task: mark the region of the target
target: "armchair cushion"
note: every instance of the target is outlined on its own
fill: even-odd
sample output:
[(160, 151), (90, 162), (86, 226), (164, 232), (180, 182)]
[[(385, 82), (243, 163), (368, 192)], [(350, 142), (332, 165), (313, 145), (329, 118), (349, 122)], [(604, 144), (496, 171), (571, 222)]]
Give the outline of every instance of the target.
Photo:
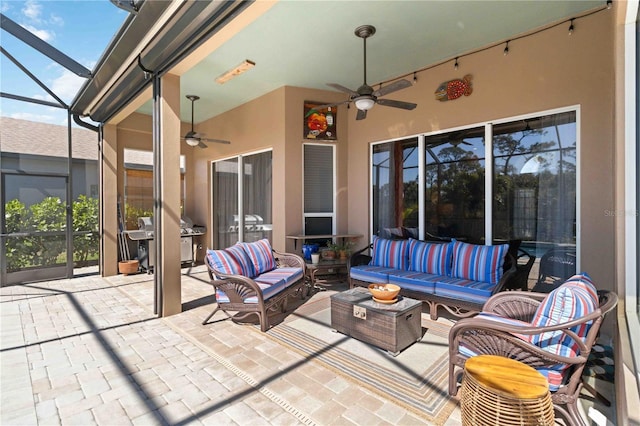
[(452, 243), (431, 243), (410, 239), (408, 248), (409, 262), (408, 269), (411, 271), (422, 272), (430, 274), (449, 276), (451, 273), (451, 269)]
[(374, 236), (373, 239), (373, 250), (370, 265), (396, 269), (406, 270), (408, 263), (408, 240), (393, 240), (385, 239)]
[[(236, 255), (236, 254), (231, 251), (223, 249), (224, 250), (207, 250), (207, 259), (212, 268), (221, 273), (228, 274), (236, 274), (245, 275), (247, 265), (243, 265)], [(244, 258), (244, 254), (242, 251), (242, 255)]]
[[(585, 316), (595, 311), (598, 307), (597, 291), (586, 274), (572, 276), (567, 282), (551, 292), (541, 303), (536, 312), (531, 325), (538, 327), (552, 326), (571, 321)], [(574, 357), (580, 349), (577, 343), (562, 331), (558, 330), (543, 333), (533, 337), (532, 343), (551, 353), (567, 357)], [(575, 326), (571, 330), (581, 337), (586, 336), (592, 322), (588, 321)]]
[(487, 282), (493, 284), (497, 284), (502, 276), (505, 256), (508, 250), (508, 244), (489, 246), (484, 246), (465, 243), (458, 241), (453, 241), (452, 266), (452, 270), (451, 274), (453, 277), (477, 281)]
[(258, 241), (249, 243), (238, 243), (246, 253), (253, 267), (254, 276), (250, 277), (252, 278), (261, 274), (272, 270), (276, 268), (276, 264), (271, 245), (268, 239), (262, 239)]

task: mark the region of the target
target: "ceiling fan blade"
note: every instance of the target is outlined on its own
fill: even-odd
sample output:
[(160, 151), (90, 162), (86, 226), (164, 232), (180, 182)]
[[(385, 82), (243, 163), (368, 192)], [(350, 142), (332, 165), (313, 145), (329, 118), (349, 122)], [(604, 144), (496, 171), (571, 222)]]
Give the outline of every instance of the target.
[(404, 109), (407, 110), (412, 110), (416, 108), (417, 104), (394, 100), (384, 99), (377, 99), (377, 103), (381, 105), (386, 106)]
[(227, 140), (218, 139), (210, 138), (200, 138), (202, 144), (202, 141), (218, 143), (225, 144), (230, 144), (231, 142)]
[(196, 146), (203, 149), (204, 149), (208, 147), (202, 140), (200, 140), (198, 145)]
[(356, 120), (362, 120), (366, 118), (367, 114), (367, 110), (358, 110), (356, 117)]
[(412, 86), (411, 82), (405, 79), (401, 79), (394, 82), (386, 86), (381, 87), (380, 89), (373, 92), (373, 96), (380, 97), (399, 90)]
[(334, 88), (338, 90), (349, 94), (353, 96), (359, 96), (359, 93), (348, 88), (339, 84), (335, 83), (327, 83), (327, 85)]

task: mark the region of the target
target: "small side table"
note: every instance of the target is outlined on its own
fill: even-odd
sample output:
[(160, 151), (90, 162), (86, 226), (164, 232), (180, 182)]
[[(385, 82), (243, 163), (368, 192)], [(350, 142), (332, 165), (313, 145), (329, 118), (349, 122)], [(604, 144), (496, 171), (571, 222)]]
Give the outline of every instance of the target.
[(518, 361), (504, 357), (492, 355), (479, 355), (466, 360), (461, 392), (462, 425), (554, 425), (554, 411), (546, 378), (532, 367)]
[(319, 290), (320, 288), (317, 284), (317, 280), (316, 275), (319, 273), (326, 273), (332, 270), (336, 270), (336, 275), (338, 269), (347, 268), (347, 259), (320, 259), (319, 263), (312, 263), (311, 261), (305, 260), (307, 273), (309, 276), (310, 286), (312, 290)]

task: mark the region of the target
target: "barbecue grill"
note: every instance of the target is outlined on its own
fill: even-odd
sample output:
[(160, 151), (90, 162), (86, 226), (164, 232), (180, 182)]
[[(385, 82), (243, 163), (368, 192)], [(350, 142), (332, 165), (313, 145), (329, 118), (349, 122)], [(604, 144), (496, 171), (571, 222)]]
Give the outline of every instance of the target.
[[(155, 250), (153, 217), (141, 217), (137, 219), (139, 229), (126, 231), (126, 233), (130, 239), (137, 242), (138, 246), (138, 259), (141, 265), (149, 274), (154, 266)], [(191, 219), (187, 216), (183, 216), (180, 221), (180, 233), (181, 237), (180, 250), (180, 259), (181, 263), (190, 263), (195, 266), (195, 253), (199, 245), (193, 242), (193, 237), (202, 235), (206, 233), (206, 227), (199, 225), (194, 225)]]

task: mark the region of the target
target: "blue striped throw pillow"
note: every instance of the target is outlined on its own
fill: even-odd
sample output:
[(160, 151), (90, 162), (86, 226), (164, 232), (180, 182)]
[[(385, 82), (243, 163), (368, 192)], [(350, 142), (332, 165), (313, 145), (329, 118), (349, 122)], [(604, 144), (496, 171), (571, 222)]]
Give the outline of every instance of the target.
[(373, 246), (372, 259), (369, 265), (405, 270), (407, 269), (408, 261), (408, 240), (393, 240), (385, 239), (374, 236), (373, 239)]
[(409, 264), (408, 269), (411, 271), (421, 272), (438, 275), (443, 275), (450, 276), (451, 268), (452, 243), (431, 243), (410, 239), (409, 242)]
[(268, 239), (262, 239), (258, 241), (249, 243), (237, 243), (242, 247), (253, 266), (255, 276), (262, 274), (262, 273), (270, 271), (276, 268), (276, 264), (271, 245)]
[(505, 257), (508, 250), (508, 244), (489, 246), (470, 244), (457, 241), (453, 241), (452, 266), (451, 276), (455, 277), (478, 281), (488, 282), (494, 284), (498, 283), (503, 273), (503, 266)]
[(235, 255), (225, 250), (207, 250), (207, 260), (210, 266), (216, 271), (223, 274), (244, 274), (242, 267)]

